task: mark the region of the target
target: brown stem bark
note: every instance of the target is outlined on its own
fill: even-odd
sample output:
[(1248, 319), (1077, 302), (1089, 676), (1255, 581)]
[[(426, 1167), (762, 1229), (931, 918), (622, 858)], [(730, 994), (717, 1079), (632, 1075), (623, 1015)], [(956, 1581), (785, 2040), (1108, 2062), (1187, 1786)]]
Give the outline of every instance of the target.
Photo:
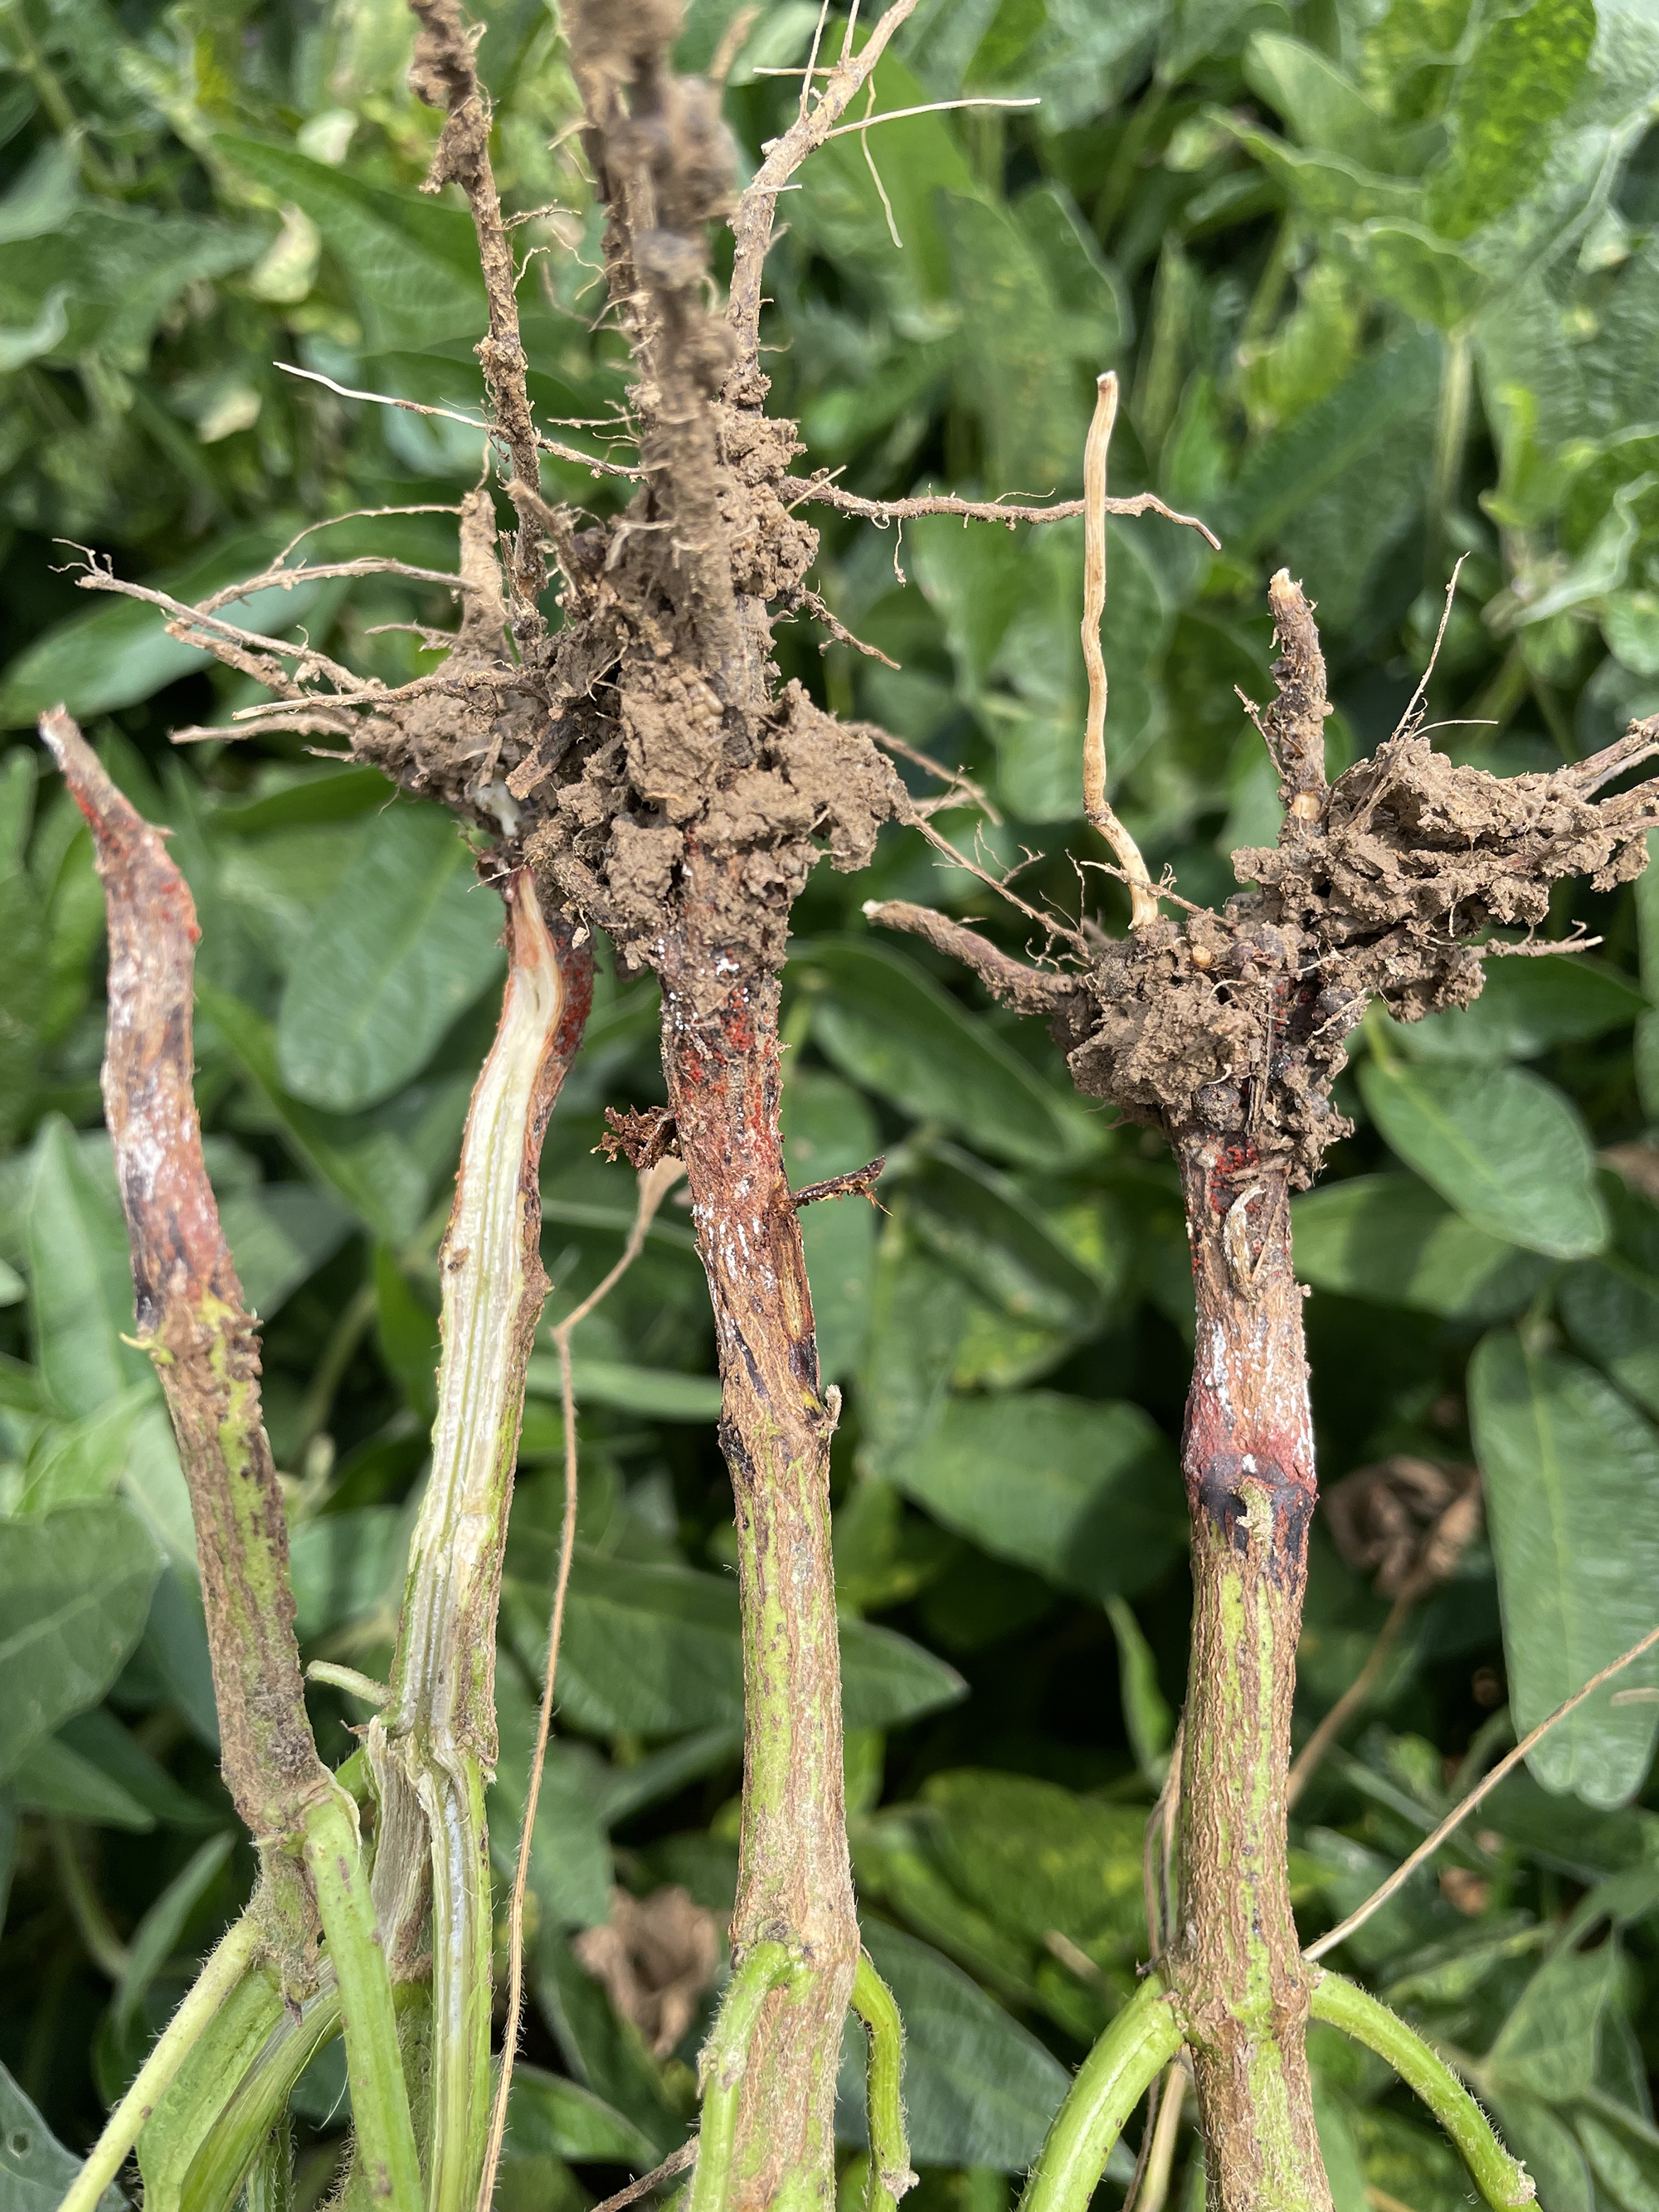
[(258, 1908), (289, 1986), (302, 1990), (312, 1975), (315, 1914), (297, 1855), (308, 1814), (334, 1787), (317, 1751), (306, 1710), (288, 1567), (288, 1534), (283, 1499), (260, 1414), (258, 1334), (241, 1291), (206, 1171), (192, 1089), (191, 990), (198, 927), (191, 895), (162, 839), (115, 787), (74, 723), (60, 708), (42, 718), (41, 730), (93, 834), (96, 866), (106, 887), (110, 963), (103, 1096), (131, 1243), (138, 1340), (154, 1360), (168, 1406), (191, 1499), (227, 1788), (259, 1850), (264, 1876)]
[(1212, 2200), (1224, 2212), (1329, 2212), (1331, 2199), (1316, 2139), (1304, 2038), (1311, 1990), (1292, 1916), (1286, 1867), (1286, 1787), (1297, 1644), (1305, 1584), (1307, 1535), (1316, 1494), (1299, 1287), (1292, 1273), (1286, 1185), (1282, 1168), (1257, 1158), (1254, 1145), (1187, 1131), (1177, 1137), (1196, 1291), (1196, 1343), (1182, 1455), (1191, 1516), (1194, 1608), (1183, 1749), (1181, 1909), (1167, 1972), (1188, 2027)]
[(696, 933), (700, 902), (663, 957), (663, 1060), (715, 1317), (723, 1394), (720, 1438), (732, 1480), (738, 1538), (745, 1686), (744, 1778), (738, 1888), (732, 1928), (734, 1958), (759, 1942), (781, 1942), (799, 1955), (804, 1968), (768, 1999), (748, 2056), (733, 2154), (730, 2203), (735, 2208), (833, 2201), (835, 2082), (840, 2040), (859, 1954), (859, 1936), (845, 1832), (838, 1635), (831, 1550), (829, 1463), (835, 1409), (820, 1389), (811, 1296), (779, 1136), (778, 981), (768, 973), (733, 973), (730, 953)]

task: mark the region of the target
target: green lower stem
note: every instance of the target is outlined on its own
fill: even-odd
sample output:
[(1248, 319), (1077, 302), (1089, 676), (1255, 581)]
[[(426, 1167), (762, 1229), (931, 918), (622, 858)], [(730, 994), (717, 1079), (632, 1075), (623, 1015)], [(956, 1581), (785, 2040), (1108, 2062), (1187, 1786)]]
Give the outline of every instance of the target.
[(1313, 1981), (1311, 2016), (1337, 2027), (1382, 2057), (1431, 2110), (1456, 2148), (1481, 2196), (1494, 2212), (1516, 2212), (1535, 2198), (1535, 2184), (1522, 2166), (1503, 2147), (1471, 2093), (1427, 2044), (1376, 1998), (1328, 1970)]
[(1161, 1979), (1151, 1974), (1090, 2052), (1052, 2124), (1023, 2200), (1022, 2212), (1085, 2212), (1111, 2151), (1134, 2106), (1182, 2046), (1182, 2028)]
[(293, 2176), (291, 2129), (288, 2113), (283, 2112), (260, 2145), (248, 2175), (246, 2202), (246, 2212), (293, 2212)]
[(390, 2205), (394, 2212), (417, 2212), (422, 2202), (421, 2177), (388, 1972), (362, 1862), (355, 1807), (343, 1791), (332, 1790), (313, 1805), (307, 1820), (304, 1850), (341, 1996), (359, 2166), (372, 2200)]
[(690, 2212), (724, 2212), (728, 2201), (742, 2084), (761, 2011), (773, 1991), (787, 1981), (799, 1963), (797, 1955), (781, 1942), (764, 1942), (752, 1945), (736, 1968), (702, 2057), (702, 2101), (696, 2163), (690, 2191)]
[(255, 2057), (191, 2158), (177, 2197), (178, 2212), (224, 2212), (234, 2202), (263, 2145), (287, 2108), (293, 2088), (312, 2058), (340, 2031), (341, 2003), (331, 1968), (317, 1993), (295, 2014), (285, 2011), (276, 2021)]
[(93, 2212), (104, 2191), (113, 2179), (168, 2086), (226, 2000), (253, 1966), (264, 1938), (253, 1918), (243, 1917), (228, 1930), (151, 2051), (128, 2092), (113, 2111), (101, 2135), (64, 2197), (59, 2212)]
[(427, 1817), (433, 1845), (431, 2127), (428, 2162), (430, 2212), (471, 2212), (477, 2197), (490, 2118), (493, 1908), (482, 1771), (477, 1759), (462, 1756), (458, 1773), (427, 1768), (416, 1785)]
[(902, 2100), (903, 2026), (894, 1998), (866, 1953), (860, 1955), (851, 1999), (852, 2008), (865, 2026), (869, 2044), (866, 2101), (871, 2165), (866, 2212), (894, 2212), (897, 2201), (917, 2179), (910, 2167)]

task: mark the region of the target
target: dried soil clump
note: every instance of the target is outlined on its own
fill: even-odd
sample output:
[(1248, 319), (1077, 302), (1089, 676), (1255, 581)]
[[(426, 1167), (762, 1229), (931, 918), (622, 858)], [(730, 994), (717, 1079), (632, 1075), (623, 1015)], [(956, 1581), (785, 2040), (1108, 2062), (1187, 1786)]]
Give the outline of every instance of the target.
[[(735, 160), (713, 90), (665, 68), (677, 8), (640, 1), (566, 11), (573, 62), (590, 123), (583, 141), (608, 213), (605, 245), (607, 283), (637, 371), (629, 398), (640, 451), (639, 488), (622, 516), (587, 529), (534, 489), (535, 442), (518, 400), (522, 358), (494, 327), (481, 352), (500, 425), (517, 473), (508, 488), (521, 525), (507, 561), (514, 613), (548, 547), (561, 574), (562, 628), (507, 620), (488, 495), (472, 494), (464, 529), (465, 617), (441, 686), (379, 717), (357, 747), (409, 786), (440, 796), (505, 839), (503, 862), (528, 861), (553, 902), (609, 932), (624, 963), (660, 965), (684, 908), (689, 862), (696, 860), (698, 935), (752, 971), (781, 966), (790, 907), (820, 856), (843, 870), (866, 864), (881, 824), (903, 807), (903, 787), (867, 736), (823, 714), (798, 684), (782, 685), (770, 648), (775, 616), (815, 604), (803, 580), (817, 552), (817, 534), (789, 509), (781, 489), (799, 447), (793, 425), (764, 416), (765, 380), (737, 354), (728, 323), (708, 307), (708, 224), (732, 211)], [(426, 8), (416, 88), (452, 106), (434, 175), (465, 185), (483, 240), (495, 198), (476, 151), (480, 96), (452, 45), (439, 52), (446, 13)]]
[[(1405, 728), (1316, 797), (1319, 812), (1289, 811), (1279, 845), (1235, 853), (1234, 870), (1248, 886), (1222, 909), (1149, 924), (1102, 952), (1086, 979), (1087, 1010), (1073, 996), (1056, 1025), (1079, 1087), (1167, 1127), (1212, 1130), (1282, 1158), (1293, 1188), (1311, 1185), (1326, 1148), (1351, 1127), (1330, 1106), (1330, 1087), (1346, 1063), (1345, 1040), (1373, 999), (1405, 1023), (1474, 1001), (1482, 985), (1489, 931), (1542, 923), (1555, 880), (1583, 874), (1600, 890), (1635, 878), (1645, 864), (1645, 834), (1659, 817), (1651, 783), (1598, 802), (1593, 793), (1659, 750), (1659, 718), (1651, 719), (1595, 757), (1552, 773), (1500, 779), (1437, 753), (1422, 732)], [(1298, 698), (1293, 722), (1304, 732), (1314, 714)]]
[(1659, 821), (1659, 786), (1650, 781), (1607, 799), (1595, 794), (1659, 750), (1659, 716), (1637, 724), (1603, 752), (1553, 772), (1501, 779), (1440, 755), (1413, 720), (1328, 788), (1317, 749), (1328, 708), (1313, 609), (1283, 571), (1268, 587), (1280, 647), (1273, 704), (1254, 717), (1279, 770), (1287, 814), (1278, 846), (1236, 852), (1234, 868), (1244, 887), (1220, 910), (1158, 917), (1098, 950), (1082, 975), (1038, 975), (944, 918), (896, 905), (871, 908), (872, 918), (917, 932), (974, 968), (994, 994), (1023, 1012), (1047, 1013), (1079, 1088), (1168, 1133), (1217, 1136), (1252, 1161), (1276, 1164), (1293, 1188), (1312, 1184), (1326, 1150), (1352, 1127), (1329, 1103), (1332, 1085), (1346, 1064), (1346, 1040), (1373, 999), (1405, 1023), (1470, 1002), (1480, 994), (1486, 959), (1510, 948), (1486, 941), (1493, 929), (1536, 927), (1547, 918), (1553, 883), (1582, 874), (1601, 890), (1636, 878), (1645, 864), (1645, 833)]

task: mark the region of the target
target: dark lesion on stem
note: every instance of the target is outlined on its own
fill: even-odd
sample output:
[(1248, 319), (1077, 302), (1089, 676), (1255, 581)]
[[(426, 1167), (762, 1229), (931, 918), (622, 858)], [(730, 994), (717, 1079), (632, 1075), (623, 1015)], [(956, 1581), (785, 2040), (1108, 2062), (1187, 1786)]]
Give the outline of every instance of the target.
[(62, 708), (42, 717), (41, 732), (93, 833), (95, 860), (106, 890), (110, 956), (104, 1098), (131, 1245), (139, 1340), (155, 1362), (170, 1410), (191, 1503), (226, 1782), (239, 1814), (260, 1846), (266, 1875), (262, 1899), (289, 1988), (301, 1990), (314, 1973), (315, 1913), (295, 1856), (307, 1812), (332, 1787), (307, 1717), (288, 1567), (287, 1526), (282, 1494), (261, 1419), (258, 1323), (247, 1310), (206, 1171), (192, 1088), (191, 988), (198, 927), (191, 896), (162, 840), (118, 790)]

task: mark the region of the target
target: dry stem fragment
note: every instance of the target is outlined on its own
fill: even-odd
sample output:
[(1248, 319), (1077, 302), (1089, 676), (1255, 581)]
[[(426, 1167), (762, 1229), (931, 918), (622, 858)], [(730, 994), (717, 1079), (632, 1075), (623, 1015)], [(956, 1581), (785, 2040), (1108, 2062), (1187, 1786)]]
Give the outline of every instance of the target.
[(618, 2014), (639, 2027), (659, 2059), (672, 2052), (694, 2020), (700, 1998), (713, 1980), (719, 1961), (719, 1943), (714, 1916), (695, 1904), (684, 1888), (672, 1885), (639, 1899), (623, 1889), (613, 1890), (609, 1921), (572, 1939), (572, 1950), (585, 1970), (605, 1985)]
[(1291, 821), (1305, 830), (1317, 824), (1323, 813), (1326, 788), (1323, 722), (1333, 711), (1327, 699), (1325, 664), (1310, 607), (1300, 586), (1281, 568), (1270, 580), (1267, 592), (1281, 656), (1271, 667), (1277, 690), (1273, 704), (1262, 714), (1251, 714), (1280, 777), (1280, 796)]
[(1106, 489), (1108, 453), (1118, 404), (1118, 379), (1109, 371), (1097, 379), (1097, 402), (1085, 446), (1085, 564), (1082, 641), (1090, 691), (1083, 754), (1083, 803), (1085, 817), (1107, 841), (1124, 871), (1131, 890), (1132, 927), (1137, 929), (1158, 918), (1158, 898), (1139, 848), (1108, 802), (1104, 729), (1108, 704), (1108, 677), (1099, 633), (1106, 599)]
[(799, 1188), (791, 1194), (792, 1203), (798, 1212), (811, 1204), (850, 1195), (863, 1196), (881, 1211), (874, 1189), (886, 1165), (884, 1154), (860, 1168)]

